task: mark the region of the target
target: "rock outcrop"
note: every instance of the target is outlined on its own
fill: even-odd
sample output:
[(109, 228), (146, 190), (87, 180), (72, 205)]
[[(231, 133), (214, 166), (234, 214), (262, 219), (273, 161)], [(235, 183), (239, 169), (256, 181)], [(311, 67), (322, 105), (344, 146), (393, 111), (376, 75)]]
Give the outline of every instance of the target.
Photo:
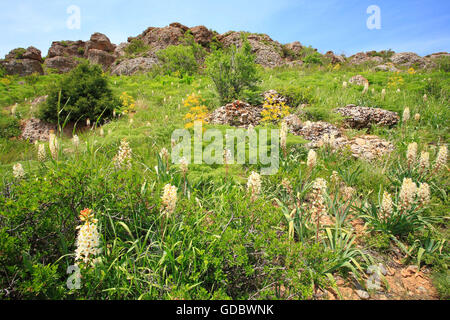
[(403, 52), (401, 53), (397, 53), (393, 55), (390, 59), (391, 62), (398, 66), (413, 67), (411, 66), (425, 67), (426, 63), (425, 59), (414, 53), (410, 52)]
[(357, 65), (364, 64), (362, 63), (367, 63), (371, 62), (380, 64), (384, 61), (383, 60), (381, 57), (377, 56), (371, 56), (368, 54), (364, 52), (360, 52), (350, 57), (349, 60), (350, 64)]
[(158, 60), (156, 56), (152, 56), (148, 57), (140, 57), (131, 59), (127, 59), (122, 61), (116, 65), (111, 66), (111, 74), (116, 75), (130, 75), (141, 72), (146, 72), (150, 71), (152, 67), (158, 63)]
[[(252, 48), (252, 52), (256, 55), (256, 63), (257, 63), (265, 67), (275, 67), (283, 65), (284, 61), (281, 55), (283, 48), (281, 44), (271, 39), (268, 35), (260, 34), (248, 34), (247, 38)], [(222, 35), (218, 36), (218, 40), (226, 47), (234, 45), (238, 48), (242, 46), (242, 32), (229, 32)]]
[(336, 55), (332, 52), (334, 51), (329, 51), (324, 55), (328, 58), (331, 59), (331, 64), (342, 64), (346, 61), (344, 57), (340, 55)]
[(68, 72), (77, 66), (79, 62), (77, 58), (85, 58), (92, 62), (92, 63), (101, 65), (104, 70), (108, 69), (116, 59), (115, 53), (116, 46), (110, 42), (109, 38), (105, 35), (100, 33), (94, 33), (88, 42), (80, 41), (57, 41), (53, 42), (48, 52), (48, 57), (45, 62), (46, 67), (57, 70), (57, 72), (64, 73)]
[(367, 83), (368, 83), (368, 80), (361, 75), (355, 75), (349, 79), (349, 83), (352, 84), (363, 86)]
[(37, 73), (41, 75), (44, 73), (41, 63), (42, 63), (41, 51), (34, 47), (31, 46), (26, 49), (21, 48), (15, 49), (6, 55), (4, 60), (0, 60), (0, 64), (5, 70), (7, 75), (14, 75), (25, 76)]
[(251, 125), (256, 126), (260, 123), (261, 119), (261, 115), (262, 107), (254, 107), (247, 103), (237, 100), (232, 103), (228, 104), (217, 109), (208, 117), (208, 122), (212, 124), (220, 124), (229, 125), (242, 128), (247, 128)]
[(399, 117), (397, 113), (379, 108), (362, 107), (351, 104), (345, 107), (336, 109), (335, 111), (345, 117), (345, 124), (349, 127), (355, 129), (369, 128), (373, 125), (377, 125), (391, 127), (397, 124), (399, 120)]

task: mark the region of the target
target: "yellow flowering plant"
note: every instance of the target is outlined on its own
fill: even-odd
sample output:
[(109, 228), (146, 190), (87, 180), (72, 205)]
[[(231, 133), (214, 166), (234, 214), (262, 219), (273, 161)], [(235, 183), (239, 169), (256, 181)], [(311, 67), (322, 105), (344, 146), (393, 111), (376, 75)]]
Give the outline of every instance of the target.
[(404, 80), (399, 74), (399, 72), (396, 72), (394, 76), (389, 77), (388, 82), (388, 87), (391, 88), (396, 88), (401, 86), (404, 84)]
[(189, 108), (189, 112), (185, 115), (184, 120), (186, 120), (185, 128), (188, 129), (194, 127), (194, 122), (199, 121), (204, 125), (206, 119), (208, 115), (208, 109), (204, 104), (204, 100), (200, 95), (193, 93), (186, 98), (184, 102), (184, 106)]
[(123, 92), (120, 97), (120, 101), (122, 102), (122, 104), (123, 107), (121, 111), (124, 115), (125, 114), (136, 112), (135, 111), (136, 104), (134, 98), (126, 92)]
[(271, 94), (265, 98), (263, 109), (261, 113), (262, 117), (262, 122), (275, 122), (279, 120), (284, 118), (290, 114), (290, 108), (285, 102), (275, 99), (275, 95)]

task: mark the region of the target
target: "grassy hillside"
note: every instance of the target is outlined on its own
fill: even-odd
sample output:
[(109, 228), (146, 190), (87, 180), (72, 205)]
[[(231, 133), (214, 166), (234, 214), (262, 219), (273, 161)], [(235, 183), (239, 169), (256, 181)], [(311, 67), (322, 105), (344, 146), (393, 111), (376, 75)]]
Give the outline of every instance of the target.
[[(211, 79), (201, 74), (183, 78), (148, 74), (125, 77), (106, 76), (113, 92), (118, 96), (125, 92), (135, 100), (135, 112), (93, 129), (77, 133), (81, 142), (77, 148), (68, 134), (59, 137), (58, 156), (53, 160), (45, 143), (47, 158), (39, 162), (37, 146), (13, 137), (19, 120), (31, 118), (38, 110), (30, 110), (30, 100), (48, 94), (49, 86), (63, 76), (59, 75), (40, 76), (35, 82), (26, 79), (10, 77), (0, 83), (1, 130), (0, 149), (0, 276), (1, 298), (162, 299), (316, 299), (320, 290), (329, 290), (342, 297), (338, 278), (348, 284), (355, 280), (365, 287), (367, 267), (380, 263), (389, 267), (394, 259), (404, 266), (415, 265), (425, 266), (433, 272), (434, 285), (441, 298), (448, 298), (448, 251), (449, 173), (447, 163), (439, 171), (432, 169), (441, 145), (448, 145), (450, 112), (449, 104), (450, 80), (448, 73), (438, 72), (392, 73), (350, 68), (303, 67), (299, 68), (259, 69), (258, 92), (274, 89), (278, 91), (300, 90), (305, 106), (302, 113), (296, 106), (291, 106), (291, 113), (299, 112), (301, 121), (327, 121), (341, 128), (344, 120), (332, 110), (350, 104), (387, 109), (401, 115), (406, 107), (410, 109), (411, 119), (392, 128), (375, 127), (369, 132), (393, 143), (395, 151), (374, 161), (358, 160), (344, 150), (338, 151), (324, 147), (317, 150), (317, 164), (312, 170), (307, 167), (308, 150), (304, 139), (288, 134), (286, 158), (281, 154), (280, 169), (276, 175), (262, 177), (262, 191), (255, 200), (247, 192), (247, 180), (251, 172), (261, 170), (258, 165), (189, 165), (186, 180), (178, 164), (167, 167), (159, 155), (162, 148), (170, 149), (172, 131), (185, 126), (184, 116), (190, 111), (183, 101), (192, 93), (200, 94), (210, 112), (219, 107), (220, 103)], [(80, 210), (91, 208), (98, 222), (101, 252), (95, 267), (81, 265), (81, 289), (70, 290), (66, 288), (67, 267), (73, 264)], [(391, 194), (396, 204), (404, 177), (410, 177), (418, 185), (425, 182), (431, 187), (431, 200), (395, 218), (385, 219), (380, 214), (379, 201), (385, 191)], [(311, 210), (311, 196), (314, 192), (313, 183), (317, 178), (326, 179), (328, 187), (324, 201), (329, 223), (317, 220)], [(418, 157), (422, 151), (429, 151), (431, 167), (427, 173), (408, 169), (406, 156), (408, 145), (413, 142), (418, 143)], [(114, 158), (124, 137), (132, 150), (131, 169), (116, 169)], [(166, 183), (178, 187), (176, 209), (170, 216), (163, 211), (162, 195)], [(353, 85), (343, 88), (343, 82), (359, 73), (370, 81), (369, 91), (364, 94), (362, 86)], [(14, 177), (13, 165), (21, 163), (25, 174), (20, 178)], [(345, 135), (352, 137), (368, 134), (367, 130), (347, 130)], [(343, 191), (349, 186), (356, 191), (350, 197)], [(375, 215), (370, 215), (370, 204), (375, 205)], [(18, 104), (13, 116), (10, 107)], [(208, 126), (224, 130), (226, 126)], [(379, 294), (365, 288), (372, 296)], [(416, 113), (420, 114), (420, 120), (413, 119)], [(334, 170), (339, 178), (332, 178)]]

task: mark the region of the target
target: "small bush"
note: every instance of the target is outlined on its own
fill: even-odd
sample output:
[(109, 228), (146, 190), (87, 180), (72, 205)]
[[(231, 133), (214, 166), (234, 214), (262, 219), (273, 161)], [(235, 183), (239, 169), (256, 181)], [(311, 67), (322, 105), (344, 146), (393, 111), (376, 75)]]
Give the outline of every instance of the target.
[(192, 34), (188, 33), (184, 37), (182, 45), (174, 46), (170, 46), (165, 49), (159, 51), (157, 55), (162, 64), (162, 70), (164, 74), (175, 75), (182, 77), (187, 76), (185, 75), (191, 76), (197, 72), (204, 59), (205, 53), (204, 49), (200, 45), (196, 43)]
[(182, 76), (185, 75), (193, 75), (198, 69), (198, 64), (191, 47), (182, 45), (176, 46), (172, 45), (158, 52), (157, 55), (162, 64), (162, 69), (164, 74), (172, 75), (175, 74)]
[(304, 58), (304, 63), (307, 64), (317, 64), (322, 65), (322, 62), (320, 53), (316, 52), (313, 53), (309, 55)]
[(8, 116), (6, 117), (2, 115), (0, 118), (0, 138), (10, 138), (18, 136), (21, 133), (20, 126), (18, 119), (11, 117)]
[(44, 120), (56, 123), (58, 119), (72, 121), (91, 119), (96, 119), (100, 116), (107, 118), (111, 116), (115, 107), (120, 106), (120, 101), (113, 94), (108, 85), (107, 79), (103, 76), (101, 68), (97, 65), (89, 65), (86, 61), (80, 64), (68, 74), (57, 84), (51, 88), (48, 98), (47, 103), (42, 105), (39, 111), (39, 117)]
[(224, 103), (240, 98), (242, 92), (246, 89), (250, 89), (254, 88), (258, 79), (255, 58), (251, 51), (251, 47), (248, 41), (244, 37), (242, 47), (238, 49), (234, 46), (226, 50), (213, 50), (212, 54), (206, 59), (206, 71), (208, 75), (214, 83), (221, 100)]
[(124, 50), (126, 54), (130, 55), (142, 53), (146, 52), (149, 50), (149, 46), (145, 44), (142, 40), (137, 39), (133, 39), (130, 43)]

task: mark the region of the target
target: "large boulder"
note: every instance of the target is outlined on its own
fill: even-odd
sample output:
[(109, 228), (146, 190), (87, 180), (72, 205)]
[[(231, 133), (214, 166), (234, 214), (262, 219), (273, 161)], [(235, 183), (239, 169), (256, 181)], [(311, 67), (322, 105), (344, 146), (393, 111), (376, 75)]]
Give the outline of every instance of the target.
[(51, 58), (59, 56), (66, 57), (74, 57), (83, 58), (85, 51), (85, 42), (80, 40), (78, 41), (54, 41), (49, 49), (47, 57)]
[(7, 75), (14, 75), (25, 76), (37, 73), (42, 75), (44, 72), (41, 64), (42, 62), (41, 51), (31, 46), (27, 49), (19, 48), (13, 50), (5, 56), (5, 60), (0, 60), (0, 64), (5, 70)]
[(115, 58), (114, 54), (104, 51), (96, 49), (90, 49), (87, 53), (87, 58), (92, 64), (96, 64), (101, 65), (104, 71), (105, 71), (114, 63), (115, 59)]
[(208, 118), (207, 121), (212, 124), (218, 124), (229, 125), (242, 128), (247, 128), (251, 125), (256, 126), (260, 123), (262, 116), (261, 118), (262, 107), (254, 107), (247, 103), (238, 100), (233, 102), (219, 108), (212, 112)]
[(343, 56), (339, 55), (336, 55), (332, 52), (334, 51), (329, 51), (325, 54), (325, 58), (326, 57), (330, 59), (331, 59), (331, 64), (341, 64), (345, 63), (345, 58)]
[(58, 56), (54, 56), (56, 57), (48, 58), (45, 61), (45, 65), (47, 68), (56, 70), (59, 73), (65, 73), (69, 72), (73, 69), (78, 65), (78, 61), (70, 57)]
[[(158, 28), (150, 27), (137, 37), (137, 39), (141, 39), (145, 44), (151, 46), (152, 51), (154, 52), (158, 50), (164, 49), (171, 45), (177, 45), (181, 44), (181, 40), (183, 39), (186, 32), (188, 28), (178, 23), (174, 23), (166, 27)], [(136, 38), (130, 38), (129, 41), (130, 41)]]
[(86, 42), (85, 47), (85, 55), (88, 54), (88, 51), (93, 49), (107, 52), (111, 53), (115, 51), (116, 46), (110, 42), (110, 40), (106, 35), (97, 32), (97, 33), (92, 34), (90, 40)]
[(15, 59), (13, 60), (4, 60), (0, 61), (0, 65), (5, 69), (7, 75), (14, 75), (25, 76), (37, 73), (43, 75), (43, 70), (42, 66), (40, 62), (36, 60), (26, 59)]
[(335, 111), (345, 117), (345, 122), (347, 126), (354, 129), (358, 129), (369, 128), (373, 125), (377, 125), (391, 127), (397, 124), (399, 120), (399, 117), (397, 113), (379, 108), (362, 107), (351, 104), (345, 107), (336, 109)]
[(208, 46), (211, 42), (214, 36), (214, 34), (212, 31), (201, 25), (202, 26), (196, 26), (191, 28), (190, 30), (194, 37), (194, 40), (198, 43), (203, 46)]
[(130, 59), (124, 60), (117, 64), (111, 67), (111, 74), (116, 75), (131, 75), (140, 72), (147, 72), (151, 70), (158, 62), (158, 58), (154, 56), (148, 57), (141, 57)]
[(354, 65), (359, 65), (365, 63), (371, 63), (369, 62), (381, 64), (383, 61), (383, 59), (381, 57), (377, 56), (371, 56), (364, 52), (360, 52), (356, 54), (352, 56), (351, 55), (349, 62)]
[(411, 52), (404, 52), (400, 53), (395, 54), (390, 58), (391, 62), (398, 66), (404, 66), (409, 67), (413, 66), (424, 67), (426, 66), (426, 62), (424, 58), (421, 57), (415, 53)]
[(47, 68), (53, 69), (60, 73), (66, 73), (70, 71), (78, 65), (77, 58), (84, 58), (86, 50), (86, 43), (80, 40), (78, 41), (54, 41), (51, 46), (48, 52), (48, 56), (44, 63)]
[[(257, 63), (265, 67), (275, 67), (283, 65), (284, 61), (281, 55), (283, 48), (281, 44), (271, 39), (268, 35), (262, 34), (248, 34), (247, 38), (252, 48), (252, 52), (256, 55), (256, 63)], [(234, 45), (238, 48), (242, 46), (242, 32), (228, 32), (224, 34), (219, 36), (218, 39), (225, 47), (229, 47)]]

